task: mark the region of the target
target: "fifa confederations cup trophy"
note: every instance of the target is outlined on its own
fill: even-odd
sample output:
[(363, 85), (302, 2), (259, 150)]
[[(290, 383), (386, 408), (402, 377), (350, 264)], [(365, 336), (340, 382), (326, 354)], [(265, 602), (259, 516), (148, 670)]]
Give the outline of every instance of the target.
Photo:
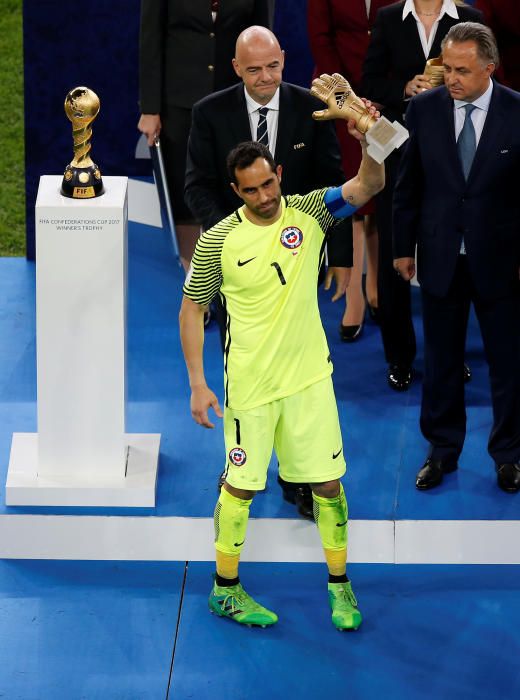
[(331, 75), (324, 74), (312, 81), (311, 94), (323, 101), (327, 105), (327, 109), (317, 111), (312, 114), (313, 118), (317, 120), (327, 120), (340, 118), (346, 120), (351, 119), (355, 121), (357, 129), (366, 136), (368, 153), (377, 163), (382, 163), (389, 154), (405, 142), (409, 135), (407, 130), (397, 121), (391, 122), (384, 117), (377, 118), (372, 114), (361, 99), (357, 97), (346, 79), (337, 72)]
[(72, 124), (74, 147), (74, 158), (66, 167), (60, 191), (62, 195), (72, 198), (85, 199), (97, 197), (104, 193), (104, 188), (99, 168), (90, 157), (92, 131), (90, 125), (99, 113), (100, 101), (97, 95), (87, 87), (76, 87), (67, 94), (64, 105), (66, 115)]
[(432, 86), (432, 87), (436, 87), (440, 86), (444, 84), (444, 68), (442, 56), (441, 56), (427, 60), (423, 74), (427, 75)]

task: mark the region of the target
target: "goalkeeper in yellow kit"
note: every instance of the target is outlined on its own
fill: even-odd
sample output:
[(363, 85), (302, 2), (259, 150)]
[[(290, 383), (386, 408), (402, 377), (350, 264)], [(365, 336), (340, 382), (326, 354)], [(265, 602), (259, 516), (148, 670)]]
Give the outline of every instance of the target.
[[(226, 478), (215, 509), (216, 578), (208, 601), (211, 611), (242, 624), (266, 626), (276, 623), (277, 615), (254, 601), (242, 588), (238, 575), (239, 556), (245, 540), (250, 504), (256, 492), (265, 488), (267, 470), (273, 447), (277, 454), (281, 478), (289, 482), (309, 483), (313, 492), (314, 512), (329, 571), (328, 589), (333, 623), (338, 629), (357, 629), (362, 620), (346, 571), (348, 509), (340, 478), (346, 469), (336, 404), (331, 378), (332, 364), (318, 309), (316, 290), (317, 277), (324, 246), (324, 233), (335, 219), (350, 215), (384, 187), (384, 169), (367, 155), (365, 138), (349, 119), (349, 132), (360, 141), (363, 156), (358, 175), (340, 187), (318, 190), (308, 194), (282, 197), (280, 188), (281, 166), (276, 166), (268, 149), (256, 142), (242, 143), (229, 154), (228, 165), (232, 188), (245, 204), (200, 237), (185, 284), (180, 319), (182, 345), (190, 379), (192, 417), (202, 426), (213, 428), (207, 413), (210, 407), (222, 418), (217, 398), (205, 382), (203, 367), (203, 309), (218, 292), (221, 296), (226, 315), (224, 432), (227, 458)], [(327, 103), (328, 108), (313, 115), (315, 119), (346, 118), (337, 82), (328, 75), (314, 81), (313, 92)]]

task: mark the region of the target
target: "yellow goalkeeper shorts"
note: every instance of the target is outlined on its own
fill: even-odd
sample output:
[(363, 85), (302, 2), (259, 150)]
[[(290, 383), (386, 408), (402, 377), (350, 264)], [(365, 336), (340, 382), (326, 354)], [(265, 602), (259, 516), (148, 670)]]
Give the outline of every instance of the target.
[(346, 467), (336, 402), (331, 377), (329, 376), (292, 395), (250, 410), (236, 410), (224, 408), (224, 434), (227, 457), (226, 470), (226, 481), (236, 488), (255, 491), (265, 489), (268, 466), (274, 449), (278, 458), (280, 475), (284, 480), (294, 483), (321, 483), (339, 478), (345, 473)]

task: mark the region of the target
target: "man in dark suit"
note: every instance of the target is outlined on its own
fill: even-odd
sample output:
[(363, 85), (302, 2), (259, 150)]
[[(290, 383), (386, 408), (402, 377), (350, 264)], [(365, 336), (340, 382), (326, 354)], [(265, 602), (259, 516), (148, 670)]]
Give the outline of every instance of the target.
[(417, 475), (416, 487), (425, 490), (441, 483), (444, 474), (455, 470), (465, 435), (466, 421), (462, 365), (469, 308), (472, 301), (480, 326), (489, 368), (494, 419), (488, 449), (496, 467), (498, 484), (505, 492), (516, 493), (520, 488), (520, 206), (517, 183), (520, 166), (520, 95), (490, 79), (498, 63), (498, 52), (492, 32), (484, 25), (468, 22), (453, 26), (445, 37), (442, 48), (446, 85), (415, 97), (408, 108), (407, 117), (410, 138), (404, 152), (394, 198), (394, 264), (402, 279), (409, 280), (415, 275), (414, 252), (417, 243), (418, 278), (421, 285), (425, 344), (425, 372), (421, 413), (421, 430), (431, 446), (430, 456)]
[[(263, 143), (268, 146), (277, 164), (282, 165), (282, 194), (303, 194), (320, 187), (340, 183), (344, 179), (337, 140), (332, 122), (316, 122), (308, 117), (314, 111), (320, 109), (320, 102), (305, 89), (282, 81), (284, 56), (276, 38), (270, 31), (262, 27), (250, 27), (239, 36), (233, 67), (244, 83), (215, 93), (199, 101), (193, 109), (185, 184), (185, 199), (194, 216), (206, 230), (240, 206), (241, 202), (231, 188), (226, 168), (227, 153), (241, 141), (257, 140), (260, 108), (267, 107), (267, 134)], [(334, 267), (348, 267), (350, 262), (348, 255), (340, 260)], [(349, 249), (348, 229), (347, 240), (341, 247), (342, 257)], [(335, 235), (334, 240), (343, 238)]]
[[(253, 26), (242, 32), (237, 41), (233, 68), (243, 83), (210, 95), (194, 105), (192, 116), (192, 125), (189, 139), (185, 189), (185, 199), (195, 218), (207, 230), (242, 204), (230, 185), (226, 164), (227, 155), (239, 142), (257, 140), (268, 147), (282, 170), (282, 194), (305, 194), (318, 187), (340, 184), (344, 179), (333, 122), (317, 122), (310, 118), (312, 112), (321, 109), (321, 103), (303, 88), (282, 82), (284, 55), (274, 34), (263, 27)], [(328, 251), (329, 260), (328, 285), (333, 275), (336, 279), (336, 291), (333, 301), (345, 294), (352, 257), (351, 220), (347, 219), (337, 226)], [(308, 485), (296, 485), (296, 490), (283, 481), (282, 486), (286, 500), (296, 501), (301, 514), (312, 518), (312, 497)], [(225, 322), (220, 318), (221, 338), (225, 336)]]

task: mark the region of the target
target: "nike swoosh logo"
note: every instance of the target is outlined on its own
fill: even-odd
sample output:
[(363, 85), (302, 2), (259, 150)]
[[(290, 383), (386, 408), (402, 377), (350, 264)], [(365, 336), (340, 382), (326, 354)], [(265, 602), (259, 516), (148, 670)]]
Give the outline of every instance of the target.
[(258, 256), (256, 256), (249, 259), (243, 261), (239, 260), (238, 261), (237, 263), (239, 267), (243, 266), (254, 260)]
[(240, 543), (234, 543), (235, 548), (236, 547), (239, 547), (244, 544), (245, 540)]
[(333, 453), (333, 454), (332, 458), (335, 459), (341, 454), (342, 450), (342, 447), (337, 453)]
[(342, 527), (346, 525), (348, 521), (345, 521), (341, 523), (336, 523), (336, 527)]

